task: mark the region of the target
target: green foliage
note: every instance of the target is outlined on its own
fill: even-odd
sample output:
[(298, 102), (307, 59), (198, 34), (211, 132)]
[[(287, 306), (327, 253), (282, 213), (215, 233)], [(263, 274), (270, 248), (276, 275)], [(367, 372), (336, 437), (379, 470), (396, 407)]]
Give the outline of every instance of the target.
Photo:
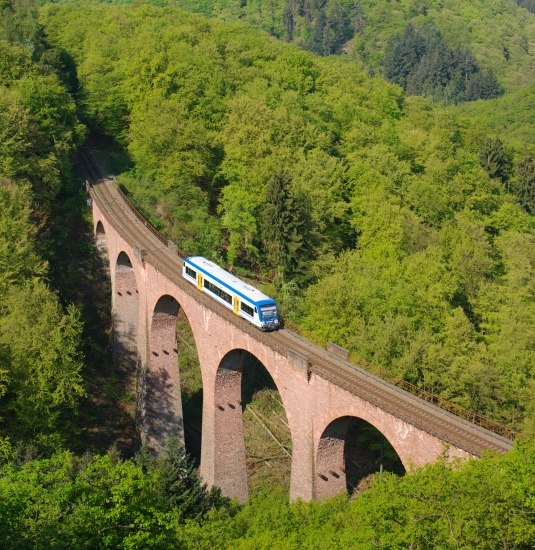
[(61, 174), (67, 170), (68, 162), (75, 146), (79, 144), (84, 132), (83, 128), (76, 118), (76, 108), (73, 100), (55, 75), (40, 75), (23, 48), (0, 41), (0, 174), (11, 179), (30, 182), (42, 208), (47, 209), (61, 188)]
[(78, 312), (71, 306), (64, 311), (57, 296), (48, 287), (45, 281), (47, 267), (42, 258), (44, 244), (36, 238), (47, 222), (47, 216), (60, 191), (72, 152), (83, 135), (83, 128), (77, 119), (74, 101), (47, 64), (34, 62), (35, 58), (46, 57), (34, 2), (21, 1), (2, 5), (2, 22), (0, 26), (0, 431), (0, 455), (9, 456), (13, 445), (32, 443), (40, 450), (50, 450), (63, 442), (71, 414), (84, 391), (81, 384), (82, 357), (80, 351), (81, 325)]
[(489, 100), (482, 100), (466, 103), (461, 103), (447, 108), (447, 112), (466, 120), (466, 124), (471, 126), (470, 131), (473, 141), (479, 146), (486, 135), (499, 135), (506, 144), (514, 146), (519, 152), (527, 145), (533, 148), (533, 137), (535, 133), (535, 118), (533, 114), (535, 110), (535, 84), (509, 92), (500, 98)]
[[(454, 49), (462, 48), (473, 51), (476, 63), (494, 72), (509, 91), (532, 82), (531, 69), (533, 55), (529, 47), (530, 36), (534, 33), (535, 19), (510, 0), (477, 1), (457, 0), (399, 0), (395, 2), (378, 0), (329, 0), (325, 1), (269, 0), (256, 0), (252, 2), (242, 2), (238, 0), (221, 0), (217, 2), (202, 0), (173, 0), (172, 4), (213, 17), (219, 17), (225, 20), (239, 20), (322, 55), (341, 51), (349, 53), (375, 71), (380, 70), (385, 54), (385, 44), (410, 24), (419, 26), (430, 25), (436, 27)], [(492, 79), (491, 75), (479, 72), (473, 83), (482, 92), (481, 77)], [(517, 3), (530, 10), (531, 0), (518, 0)]]
[[(513, 178), (501, 178), (511, 167), (489, 174), (480, 166), (479, 151), (487, 136), (465, 126), (446, 111), (419, 97), (404, 98), (399, 87), (365, 75), (344, 58), (322, 59), (252, 32), (242, 26), (194, 16), (169, 7), (139, 6), (51, 6), (42, 11), (49, 39), (72, 56), (77, 64), (84, 110), (92, 123), (126, 146), (137, 167), (122, 178), (135, 200), (182, 247), (276, 279), (275, 291), (284, 303), (298, 307), (288, 313), (320, 341), (328, 339), (405, 379), (520, 429), (532, 404), (523, 388), (532, 381), (532, 351), (524, 339), (515, 338), (509, 359), (488, 340), (481, 320), (494, 309), (484, 294), (492, 287), (505, 292), (509, 279), (510, 231), (524, 236), (529, 246), (534, 221), (516, 204), (524, 196)], [(534, 311), (533, 299), (525, 296), (517, 324), (524, 326)], [(498, 318), (493, 334), (506, 333), (506, 314)], [(521, 377), (511, 359), (517, 353), (522, 357)], [(440, 36), (430, 31), (431, 38), (442, 44)]]
[(188, 519), (200, 519), (214, 506), (225, 503), (215, 490), (208, 491), (193, 472), (186, 457), (175, 447), (160, 459), (143, 455), (123, 462), (111, 451), (106, 455), (77, 457), (68, 452), (57, 453), (51, 459), (29, 462), (22, 465), (8, 464), (3, 467), (0, 477), (0, 524), (4, 548), (88, 548), (169, 548), (174, 546), (174, 531)]
[(366, 21), (366, 25), (361, 33), (357, 33), (351, 44), (352, 50), (368, 64), (377, 69), (382, 65), (385, 53), (384, 47), (388, 40), (401, 32), (409, 23), (419, 26), (429, 24), (439, 29), (447, 44), (455, 48), (463, 47), (470, 50), (481, 67), (492, 70), (507, 91), (513, 91), (518, 87), (525, 86), (532, 83), (532, 72), (529, 68), (533, 59), (533, 53), (528, 46), (530, 39), (534, 32), (535, 19), (510, 0), (401, 0), (396, 2), (376, 0), (360, 0)]
[[(306, 204), (305, 218), (313, 215), (330, 236), (327, 243), (321, 245), (326, 252), (340, 247), (347, 233), (338, 223), (343, 216), (344, 190), (338, 179), (344, 170), (331, 147), (352, 103), (357, 100), (362, 118), (399, 117), (401, 99), (399, 89), (374, 81), (364, 85), (363, 75), (348, 65), (321, 65), (313, 56), (264, 38), (260, 39), (247, 29), (204, 20), (169, 8), (159, 9), (141, 6), (131, 9), (111, 7), (103, 21), (98, 8), (85, 7), (71, 13), (67, 7), (51, 7), (44, 12), (49, 36), (56, 46), (66, 48), (78, 64), (82, 103), (92, 124), (127, 146), (137, 169), (122, 179), (138, 204), (185, 249), (217, 257), (221, 255), (221, 228), (228, 237), (227, 252), (230, 264), (247, 259), (248, 266), (268, 268), (259, 249), (262, 239), (259, 220), (273, 168), (283, 163), (292, 173), (292, 194), (298, 204)], [(329, 179), (320, 193), (338, 197), (334, 218), (309, 200), (306, 180), (310, 177), (323, 182), (315, 167)], [(135, 30), (134, 34), (119, 32), (113, 13), (121, 13), (122, 25)], [(92, 33), (92, 18), (101, 19), (102, 33)], [(339, 113), (333, 113), (340, 93), (345, 97)], [(345, 85), (339, 90), (329, 83), (343, 77)], [(80, 36), (87, 38), (87, 49), (80, 50)], [(68, 26), (54, 23), (65, 16), (69, 21)], [(320, 227), (312, 227), (313, 233), (318, 237)], [(328, 168), (335, 167), (334, 178)]]
[[(420, 97), (405, 100), (399, 88), (364, 75), (344, 60), (323, 60), (256, 35), (237, 25), (229, 26), (167, 8), (140, 6), (129, 8), (49, 5), (43, 15), (51, 41), (75, 59), (79, 73), (81, 104), (92, 125), (126, 146), (137, 167), (122, 179), (142, 207), (188, 249), (223, 257), (267, 274), (279, 271), (281, 297), (288, 307), (299, 307), (302, 323), (315, 338), (335, 341), (403, 378), (468, 407), (472, 407), (529, 434), (534, 434), (535, 248), (532, 209), (532, 160), (528, 151), (511, 164), (507, 146), (490, 139), (480, 159), (478, 134)], [(512, 452), (462, 464), (441, 462), (399, 478), (386, 476), (356, 500), (287, 504), (285, 496), (261, 497), (243, 508), (228, 504), (199, 481), (183, 449), (173, 441), (160, 458), (145, 453), (124, 462), (115, 455), (78, 457), (62, 451), (51, 458), (19, 464), (8, 461), (18, 443), (32, 442), (40, 452), (64, 444), (65, 426), (84, 391), (81, 384), (80, 319), (74, 307), (63, 308), (47, 286), (33, 219), (47, 220), (34, 204), (50, 205), (57, 197), (70, 154), (83, 135), (72, 101), (53, 71), (61, 57), (45, 48), (32, 3), (2, 4), (1, 36), (0, 53), (0, 443), (0, 530), (5, 548), (215, 548), (341, 548), (364, 547), (460, 548), (529, 547), (534, 538), (531, 488), (535, 460), (533, 442), (517, 443)], [(358, 2), (347, 24), (347, 2), (271, 2), (270, 33), (282, 36), (286, 31), (305, 46), (327, 54), (345, 40), (349, 23), (362, 34), (373, 24), (372, 2)], [(229, 19), (244, 9), (260, 11), (262, 1), (227, 5)], [(210, 13), (225, 3), (205, 3), (202, 9)], [(315, 280), (301, 299), (303, 281)], [(435, 3), (420, 6), (427, 17)]]
[(505, 149), (503, 144), (499, 137), (493, 138), (487, 138), (482, 145), (479, 154), (479, 162), (491, 178), (495, 178), (500, 179), (503, 183), (507, 183), (511, 174), (512, 166), (512, 159)]
[(533, 0), (516, 0), (517, 4), (522, 7), (526, 9), (531, 13), (535, 13), (535, 1)]
[(11, 287), (4, 297), (0, 321), (0, 346), (2, 350), (2, 362), (9, 374), (9, 391), (4, 398), (2, 409), (16, 416), (16, 428), (27, 434), (45, 432), (57, 426), (60, 415), (75, 405), (78, 397), (84, 394), (80, 373), (82, 364), (79, 349), (79, 338), (81, 331), (78, 312), (72, 307), (64, 313), (56, 298), (43, 283), (37, 281)]
[(79, 351), (81, 330), (78, 312), (72, 306), (64, 313), (56, 295), (51, 292), (42, 280), (47, 268), (37, 253), (33, 226), (30, 221), (32, 194), (27, 186), (18, 186), (6, 179), (0, 179), (0, 426), (1, 432), (12, 437), (16, 441), (28, 441), (37, 436), (42, 447), (47, 447), (46, 437), (50, 436), (56, 443), (55, 435), (62, 431), (69, 411), (73, 409), (79, 396), (84, 394), (81, 384), (82, 359)]
[(514, 187), (520, 203), (526, 210), (528, 212), (534, 214), (535, 212), (535, 159), (526, 151), (524, 151), (523, 157), (516, 165)]
[(274, 284), (282, 284), (289, 279), (293, 279), (302, 274), (304, 242), (303, 243), (304, 223), (298, 206), (288, 191), (289, 183), (287, 174), (282, 170), (273, 174), (272, 179), (267, 188), (265, 205), (262, 214), (262, 236), (266, 253), (270, 267), (275, 270)]
[(28, 186), (18, 186), (3, 177), (0, 181), (0, 296), (4, 297), (10, 286), (43, 274), (45, 266), (36, 253), (34, 237), (35, 230), (31, 225), (31, 194)]
[[(455, 0), (399, 0), (395, 2), (376, 0), (329, 0), (325, 1), (271, 0), (255, 0), (251, 2), (243, 2), (239, 0), (222, 0), (215, 2), (204, 0), (174, 0), (171, 4), (212, 17), (219, 17), (225, 20), (241, 20), (252, 26), (263, 30), (278, 38), (294, 42), (298, 45), (322, 54), (329, 54), (341, 49), (354, 55), (376, 70), (380, 68), (384, 53), (384, 45), (410, 23), (417, 25), (431, 24), (439, 29), (448, 43), (455, 47), (464, 47), (474, 52), (477, 62), (497, 73), (508, 85), (508, 89), (527, 84), (531, 79), (529, 74), (532, 56), (528, 45), (535, 24), (533, 18), (510, 0), (477, 1)], [(531, 0), (517, 0), (517, 3), (529, 9)]]
[(501, 95), (502, 90), (491, 71), (482, 71), (468, 49), (453, 49), (445, 42), (439, 30), (429, 24), (420, 29), (409, 23), (404, 31), (390, 40), (385, 51), (384, 67), (386, 78), (402, 86), (412, 95), (425, 95), (447, 103), (492, 98)]
[(31, 0), (3, 0), (0, 4), (0, 40), (2, 39), (12, 43), (21, 43), (26, 45), (30, 51), (34, 50), (40, 46), (40, 29), (37, 20), (37, 15), (38, 7), (35, 1)]
[[(77, 458), (68, 453), (57, 454), (50, 459), (3, 467), (0, 477), (0, 524), (5, 548), (68, 548), (88, 547), (111, 548), (179, 548), (190, 549), (235, 548), (427, 548), (431, 546), (443, 548), (528, 548), (534, 539), (532, 482), (535, 454), (533, 442), (517, 443), (511, 452), (500, 456), (489, 456), (462, 464), (441, 462), (410, 473), (403, 477), (385, 476), (367, 492), (352, 500), (342, 497), (325, 502), (287, 504), (287, 497), (277, 494), (261, 495), (242, 508), (210, 500), (209, 494), (204, 490), (205, 511), (201, 515), (175, 506), (177, 492), (162, 491), (162, 487), (170, 487), (168, 471), (176, 471), (176, 464), (167, 458), (120, 461), (112, 454)], [(200, 487), (199, 481), (186, 474), (191, 483)]]
[(243, 2), (239, 0), (225, 0), (217, 2), (202, 0), (178, 0), (171, 4), (212, 17), (217, 16), (225, 20), (241, 20), (278, 38), (293, 42), (302, 47), (322, 55), (326, 55), (337, 52), (341, 45), (360, 28), (363, 20), (362, 11), (355, 0), (268, 0), (256, 0), (252, 2)]

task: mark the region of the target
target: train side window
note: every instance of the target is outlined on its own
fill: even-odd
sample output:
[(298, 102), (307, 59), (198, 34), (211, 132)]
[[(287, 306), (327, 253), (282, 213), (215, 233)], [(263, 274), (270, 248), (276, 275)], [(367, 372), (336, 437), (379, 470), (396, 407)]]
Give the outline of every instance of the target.
[(205, 278), (204, 281), (204, 287), (210, 291), (212, 293), (225, 301), (229, 304), (232, 304), (232, 296), (227, 293), (220, 288), (209, 281), (208, 282)]
[(188, 266), (186, 265), (185, 271), (186, 269), (186, 274), (190, 277), (194, 279), (196, 279), (197, 275), (196, 271), (195, 271)]
[(254, 309), (242, 301), (241, 304), (241, 309), (247, 314), (252, 317), (254, 316), (254, 312), (256, 308)]

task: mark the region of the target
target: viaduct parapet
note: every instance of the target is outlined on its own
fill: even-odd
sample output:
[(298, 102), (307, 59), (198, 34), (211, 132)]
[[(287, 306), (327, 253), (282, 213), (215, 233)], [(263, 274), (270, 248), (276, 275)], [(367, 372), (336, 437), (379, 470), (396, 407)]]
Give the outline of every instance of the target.
[(377, 428), (395, 449), (405, 469), (431, 463), (444, 454), (452, 458), (479, 456), (485, 450), (507, 451), (513, 446), (510, 440), (456, 416), (385, 381), (285, 329), (272, 333), (263, 333), (188, 284), (181, 276), (182, 261), (173, 245), (160, 236), (128, 205), (114, 181), (99, 180), (89, 187), (92, 205), (95, 234), (99, 250), (106, 250), (110, 265), (114, 327), (114, 352), (119, 359), (143, 373), (141, 429), (144, 442), (158, 450), (171, 435), (184, 437), (176, 338), (176, 318), (181, 309), (187, 316), (196, 344), (202, 377), (203, 391), (202, 436), (200, 473), (208, 485), (220, 487), (224, 495), (245, 501), (248, 496), (245, 449), (240, 390), (245, 357), (250, 353), (264, 365), (277, 387), (286, 413), (292, 444), (290, 498), (307, 500), (331, 496), (345, 490), (344, 448), (349, 418), (362, 419)]

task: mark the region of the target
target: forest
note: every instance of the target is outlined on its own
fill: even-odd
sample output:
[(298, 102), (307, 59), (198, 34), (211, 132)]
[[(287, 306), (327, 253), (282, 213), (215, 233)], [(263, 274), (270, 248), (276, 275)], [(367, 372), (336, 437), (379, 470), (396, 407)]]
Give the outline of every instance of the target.
[(225, 20), (239, 20), (281, 39), (291, 42), (322, 55), (343, 52), (351, 54), (375, 71), (381, 71), (387, 42), (401, 34), (408, 25), (419, 27), (433, 26), (444, 36), (447, 43), (452, 48), (462, 47), (471, 50), (478, 62), (488, 69), (493, 69), (509, 88), (509, 84), (518, 86), (529, 83), (530, 52), (528, 43), (533, 33), (533, 20), (528, 14), (530, 3), (510, 0), (475, 1), (457, 0), (393, 0), (255, 0), (247, 2), (228, 0), (213, 2), (202, 0), (174, 0), (169, 2), (185, 9)]
[[(382, 75), (405, 87), (408, 83), (396, 71), (409, 72), (407, 65), (420, 67), (414, 71), (407, 93), (426, 95), (439, 103), (453, 106), (448, 112), (459, 114), (471, 122), (503, 135), (504, 140), (522, 144), (526, 142), (533, 144), (533, 55), (530, 49), (530, 38), (535, 32), (534, 22), (528, 11), (533, 12), (533, 2), (506, 0), (481, 0), (469, 2), (465, 0), (399, 0), (395, 1), (359, 0), (301, 0), (258, 0), (246, 2), (227, 0), (208, 2), (201, 0), (167, 0), (170, 4), (228, 21), (237, 20), (321, 55), (343, 54), (372, 75)], [(411, 42), (406, 36), (416, 39), (419, 60), (415, 59), (412, 48), (404, 58), (404, 50)], [(498, 96), (505, 92), (501, 101), (485, 101), (471, 107), (474, 100)], [(427, 36), (427, 48), (422, 61), (422, 35)]]
[[(242, 5), (259, 18), (255, 23), (224, 6), (229, 3), (173, 2), (205, 13), (196, 15), (169, 4), (69, 2), (39, 5), (24, 0), (0, 3), (0, 523), (5, 548), (267, 548), (358, 547), (529, 548), (535, 539), (532, 487), (535, 462), (535, 318), (534, 165), (529, 116), (534, 86), (511, 90), (513, 81), (528, 86), (527, 51), (510, 46), (508, 62), (481, 55), (482, 48), (452, 35), (444, 3), (464, 22), (468, 8), (465, 2), (421, 2), (425, 15), (434, 14), (433, 26), (412, 26), (422, 43), (437, 41), (454, 57), (461, 52), (476, 74), (495, 75), (488, 99), (463, 96), (459, 105), (444, 106), (444, 88), (408, 90), (426, 53), (399, 80), (378, 70), (416, 15), (395, 20), (394, 5), (381, 26), (372, 21), (392, 3), (327, 1), (329, 14), (341, 14), (335, 41), (322, 52), (304, 42), (310, 35), (297, 2), (284, 3), (280, 19), (258, 11), (261, 1)], [(109, 367), (106, 341), (91, 300), (80, 287), (91, 286), (95, 251), (88, 239), (90, 225), (82, 189), (73, 168), (73, 156), (88, 135), (104, 144), (102, 154), (122, 158), (118, 178), (143, 213), (187, 252), (207, 256), (251, 280), (276, 297), (288, 322), (317, 343), (336, 342), (373, 371), (406, 381), (504, 424), (519, 435), (512, 452), (454, 464), (442, 461), (399, 477), (389, 473), (356, 498), (340, 497), (324, 503), (289, 503), (281, 490), (259, 493), (244, 507), (203, 486), (189, 457), (173, 441), (159, 458), (144, 450), (123, 452), (113, 433), (87, 445), (99, 392), (108, 392), (110, 404), (120, 395), (113, 379), (100, 389), (95, 383)], [(484, 38), (490, 44), (511, 32), (526, 33), (534, 19), (519, 20), (517, 3), (498, 1), (500, 32)], [(350, 55), (332, 55), (348, 42), (358, 49), (357, 12), (366, 15), (366, 27), (386, 49), (363, 51), (360, 61)], [(292, 37), (284, 32), (293, 13)], [(409, 1), (396, 3), (396, 9), (408, 9)], [(501, 131), (512, 126), (514, 138)]]
[[(422, 97), (405, 97), (402, 88), (363, 73), (345, 58), (321, 58), (239, 26), (185, 14), (172, 7), (120, 6), (70, 8), (56, 5), (44, 7), (43, 20), (49, 41), (72, 57), (78, 69), (80, 103), (92, 127), (116, 140), (131, 158), (132, 168), (122, 173), (120, 179), (146, 214), (187, 252), (204, 254), (245, 274), (272, 282), (268, 290), (276, 295), (287, 317), (318, 342), (333, 341), (380, 369), (518, 430), (532, 433), (534, 308), (531, 282), (533, 271), (533, 159), (529, 150), (510, 150), (500, 138), (463, 125)], [(101, 33), (91, 32), (98, 20)]]

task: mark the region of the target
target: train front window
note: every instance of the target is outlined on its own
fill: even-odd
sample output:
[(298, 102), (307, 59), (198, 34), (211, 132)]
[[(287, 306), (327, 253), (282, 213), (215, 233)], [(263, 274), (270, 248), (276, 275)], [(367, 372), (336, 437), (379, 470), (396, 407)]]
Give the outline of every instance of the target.
[(262, 307), (260, 308), (261, 314), (264, 319), (271, 319), (276, 317), (277, 315), (277, 308), (274, 306), (270, 306), (266, 307)]

